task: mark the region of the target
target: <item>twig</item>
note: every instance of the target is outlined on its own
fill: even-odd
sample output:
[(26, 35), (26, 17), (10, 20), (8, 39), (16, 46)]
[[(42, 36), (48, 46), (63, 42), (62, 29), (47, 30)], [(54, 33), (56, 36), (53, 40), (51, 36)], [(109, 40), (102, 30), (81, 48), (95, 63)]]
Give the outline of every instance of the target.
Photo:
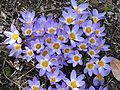
[(34, 67), (27, 72), (18, 78), (19, 79), (20, 79), (30, 72), (34, 69), (36, 68)]
[(5, 60), (3, 62), (3, 67), (2, 68), (3, 74), (5, 77), (6, 78), (11, 82), (18, 86), (20, 88), (24, 88), (19, 85), (19, 84), (12, 80), (8, 77), (6, 75), (4, 69), (5, 64), (6, 60), (6, 57)]

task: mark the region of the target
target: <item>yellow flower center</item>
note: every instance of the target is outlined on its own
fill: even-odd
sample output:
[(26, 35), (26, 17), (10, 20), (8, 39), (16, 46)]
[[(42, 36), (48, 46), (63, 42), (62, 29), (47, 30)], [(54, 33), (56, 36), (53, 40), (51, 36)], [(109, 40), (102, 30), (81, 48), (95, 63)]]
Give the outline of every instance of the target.
[(87, 68), (89, 69), (93, 69), (94, 68), (94, 64), (93, 63), (89, 63), (88, 65), (87, 63)]
[(44, 67), (48, 67), (49, 63), (49, 62), (45, 60), (43, 61), (42, 62), (42, 66)]
[(97, 81), (101, 81), (103, 78), (101, 74), (99, 74), (95, 77), (99, 80)]
[(79, 11), (79, 9), (81, 8), (77, 7), (73, 10)]
[(93, 22), (96, 23), (100, 20), (96, 17), (93, 17)]
[(17, 40), (19, 37), (19, 35), (17, 34), (13, 34), (12, 37), (12, 39)]
[(78, 62), (80, 59), (80, 57), (78, 56), (74, 56), (74, 61)]
[(58, 39), (62, 41), (66, 40), (65, 39), (63, 36), (59, 36), (59, 38)]
[(76, 81), (72, 81), (71, 84), (72, 89), (73, 88), (77, 88), (77, 82)]
[(53, 74), (55, 72), (56, 68), (52, 68), (51, 71)]
[(92, 32), (92, 28), (91, 27), (87, 27), (85, 30), (85, 32), (90, 33)]
[(38, 32), (39, 33), (43, 32), (44, 30), (43, 29), (39, 29)]
[(26, 23), (29, 27), (31, 24), (31, 22), (26, 22)]
[(71, 36), (72, 40), (75, 40), (76, 39), (76, 35), (74, 33), (70, 33), (70, 38)]
[(27, 31), (26, 29), (26, 34), (28, 34), (28, 35), (32, 33), (32, 30), (28, 29)]
[(46, 41), (49, 45), (51, 42), (51, 38), (47, 38)]
[(93, 38), (91, 38), (90, 41), (91, 44), (95, 44), (95, 39)]
[(46, 49), (44, 52), (43, 50), (42, 56), (46, 56), (48, 53), (48, 51)]
[(96, 30), (95, 32), (97, 35), (100, 34), (100, 30)]
[(32, 90), (39, 90), (39, 87), (38, 86), (34, 86), (33, 85)]
[(68, 49), (67, 47), (64, 51), (65, 53), (69, 53), (70, 51), (69, 47)]
[(27, 53), (30, 57), (31, 56), (33, 55), (33, 51), (27, 51)]
[(16, 50), (20, 50), (21, 49), (21, 45), (17, 44), (16, 44), (14, 49)]
[(56, 82), (56, 77), (52, 77), (50, 81), (51, 82)]
[(56, 31), (55, 29), (51, 28), (48, 30), (50, 34), (51, 33), (52, 33)]
[(82, 50), (86, 49), (86, 45), (85, 44), (81, 44), (83, 45), (80, 45), (80, 47)]
[(67, 20), (66, 20), (68, 24), (69, 24), (73, 23), (74, 19), (72, 18), (67, 18)]
[(60, 44), (58, 43), (54, 43), (53, 46), (54, 49), (59, 49), (60, 48)]
[(94, 55), (96, 53), (93, 51), (88, 52), (91, 54), (89, 55)]
[(51, 61), (57, 61), (57, 59), (53, 58), (52, 57)]
[(99, 62), (98, 60), (98, 65), (102, 67), (104, 67), (105, 63), (101, 60)]
[(78, 23), (79, 24), (81, 25), (84, 21), (83, 20), (79, 20)]
[(38, 49), (40, 49), (42, 47), (41, 44), (36, 44), (35, 48)]

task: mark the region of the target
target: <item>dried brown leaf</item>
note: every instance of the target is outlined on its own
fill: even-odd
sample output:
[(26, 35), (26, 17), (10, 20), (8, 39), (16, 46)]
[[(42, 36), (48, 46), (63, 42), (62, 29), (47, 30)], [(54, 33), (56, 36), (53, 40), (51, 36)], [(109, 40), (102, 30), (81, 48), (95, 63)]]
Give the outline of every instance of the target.
[(115, 78), (119, 81), (120, 81), (120, 60), (116, 59), (115, 59), (111, 61), (110, 64), (112, 68), (112, 72)]

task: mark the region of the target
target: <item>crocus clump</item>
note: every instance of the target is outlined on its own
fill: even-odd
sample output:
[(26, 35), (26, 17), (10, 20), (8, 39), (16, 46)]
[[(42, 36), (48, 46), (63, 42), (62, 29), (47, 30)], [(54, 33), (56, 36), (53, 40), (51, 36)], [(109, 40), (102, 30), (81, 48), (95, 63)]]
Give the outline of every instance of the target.
[[(75, 0), (71, 0), (72, 7), (67, 7), (63, 8), (65, 9), (62, 13), (62, 17), (59, 18), (59, 22), (55, 21), (52, 16), (44, 17), (46, 16), (40, 16), (40, 18), (35, 17), (35, 11), (22, 12), (21, 14), (21, 18), (18, 19), (24, 24), (18, 32), (17, 28), (12, 23), (11, 27), (11, 31), (5, 31), (4, 34), (8, 37), (4, 42), (4, 44), (9, 44), (6, 49), (10, 49), (10, 56), (14, 56), (17, 58), (21, 58), (27, 61), (27, 62), (31, 62), (33, 59), (36, 60), (35, 68), (39, 70), (39, 77), (34, 77), (32, 81), (28, 79), (29, 88), (26, 88), (26, 90), (47, 90), (45, 89), (52, 90), (71, 90), (69, 89), (76, 90), (97, 90), (95, 89), (103, 90), (107, 90), (107, 87), (103, 87), (104, 83), (106, 83), (105, 79), (103, 78), (105, 77), (110, 73), (111, 69), (109, 62), (111, 62), (113, 58), (114, 57), (110, 57), (106, 56), (101, 57), (100, 52), (109, 51), (109, 45), (106, 45), (105, 42), (106, 40), (104, 38), (106, 34), (105, 33), (105, 28), (101, 23), (100, 21), (105, 18), (105, 16), (106, 12), (99, 13), (97, 9), (90, 10), (89, 7), (89, 3), (83, 3), (78, 5), (76, 1)], [(46, 77), (49, 81), (50, 86), (45, 88), (42, 84), (45, 84), (38, 80), (43, 76), (46, 75)], [(69, 67), (69, 66), (73, 68), (77, 67), (79, 70), (79, 68), (83, 68), (83, 70), (79, 72), (79, 74), (75, 71), (77, 70), (72, 70), (71, 72), (66, 71), (65, 73), (64, 68), (65, 67)], [(86, 80), (87, 76), (93, 80), (89, 86), (89, 84)]]

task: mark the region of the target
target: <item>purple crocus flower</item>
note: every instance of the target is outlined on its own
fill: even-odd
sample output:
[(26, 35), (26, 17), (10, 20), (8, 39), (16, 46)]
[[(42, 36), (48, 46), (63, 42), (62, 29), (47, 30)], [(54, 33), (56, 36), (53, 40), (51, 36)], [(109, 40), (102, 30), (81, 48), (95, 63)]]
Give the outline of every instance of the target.
[(79, 31), (79, 26), (75, 26), (72, 28), (72, 32), (68, 26), (65, 27), (67, 33), (69, 34), (69, 38), (71, 43), (74, 48), (76, 45), (75, 41), (81, 42), (84, 41), (84, 38), (80, 36), (84, 33), (80, 30)]
[(69, 87), (65, 84), (67, 83), (62, 82), (62, 84), (61, 85), (57, 83), (56, 85), (56, 89), (59, 90), (69, 90)]
[(73, 89), (77, 90), (77, 89), (85, 84), (85, 83), (86, 82), (82, 81), (84, 77), (84, 74), (80, 75), (77, 77), (76, 76), (76, 71), (74, 70), (73, 69), (70, 76), (70, 80), (66, 78), (64, 81), (65, 81), (67, 85)]
[(78, 16), (75, 21), (75, 25), (79, 25), (79, 27), (82, 27), (83, 21), (84, 23), (87, 18), (88, 18), (88, 14), (83, 14), (85, 15), (78, 15)]
[(28, 80), (28, 85), (29, 83), (30, 88), (26, 88), (25, 90), (46, 90), (44, 89), (40, 86), (40, 81), (35, 77), (34, 76), (32, 81), (30, 80)]
[(83, 14), (85, 9), (87, 9), (89, 5), (88, 3), (83, 3), (79, 5), (78, 6), (76, 0), (71, 0), (71, 3), (75, 11), (76, 11), (80, 14)]
[(68, 42), (68, 33), (67, 35), (66, 31), (62, 30), (59, 30), (57, 34), (58, 38), (58, 39), (61, 43), (65, 43)]
[(96, 45), (96, 50), (105, 51), (109, 51), (110, 49), (109, 50), (109, 45), (106, 45), (105, 42), (107, 40), (103, 39), (104, 40), (100, 39), (97, 41), (99, 42), (97, 46)]
[(22, 41), (23, 40), (19, 37), (19, 33), (15, 26), (12, 24), (11, 27), (11, 32), (7, 31), (4, 31), (4, 34), (8, 37), (4, 42), (4, 44), (12, 44), (16, 42), (17, 40), (17, 43), (21, 43)]
[(72, 64), (74, 68), (77, 64), (82, 65), (83, 64), (82, 59), (81, 61), (82, 55), (77, 51), (74, 52), (69, 55), (69, 57), (70, 59), (66, 62), (71, 63), (72, 63)]
[(105, 74), (104, 70), (106, 69), (107, 70), (111, 70), (112, 69), (110, 65), (107, 64), (112, 61), (114, 58), (112, 57), (103, 56), (105, 57), (101, 58), (101, 60), (98, 59), (96, 62), (97, 65), (96, 65), (100, 73), (103, 75)]
[(72, 51), (72, 48), (74, 47), (66, 45), (63, 44), (62, 47), (62, 51), (64, 55), (64, 57), (68, 57)]
[(89, 21), (85, 21), (82, 25), (83, 29), (83, 32), (87, 35), (85, 36), (89, 36), (95, 31), (96, 25), (97, 24), (93, 24), (91, 20), (87, 20)]
[(33, 50), (27, 47), (26, 46), (24, 51), (23, 49), (23, 53), (25, 54), (22, 58), (22, 59), (26, 59), (29, 63), (30, 59), (31, 61), (33, 57), (34, 58), (35, 55), (33, 51)]
[(95, 65), (94, 62), (96, 60), (91, 59), (87, 64), (86, 62), (86, 66), (84, 70), (84, 73), (87, 73), (88, 71), (89, 76), (92, 76), (93, 72), (95, 75), (98, 74), (98, 71), (96, 67), (96, 63)]
[(11, 44), (6, 47), (7, 49), (11, 49), (10, 53), (10, 57), (11, 56), (15, 54), (16, 58), (22, 53), (21, 44), (17, 43), (12, 43), (14, 44)]
[(62, 12), (63, 18), (59, 18), (59, 21), (67, 24), (68, 25), (74, 24), (75, 22), (76, 16), (77, 18), (77, 13), (76, 13), (71, 10), (69, 10), (68, 13), (64, 11)]
[(61, 78), (59, 74), (59, 69), (57, 69), (53, 72), (55, 73), (47, 72), (47, 76), (50, 81), (51, 84), (55, 84), (61, 80)]
[(36, 56), (37, 61), (39, 62), (36, 66), (36, 68), (40, 69), (39, 74), (39, 76), (43, 76), (46, 72), (46, 71), (50, 72), (51, 71), (50, 64), (51, 66), (50, 57), (48, 55), (44, 57), (38, 56)]
[(98, 37), (97, 39), (95, 35), (91, 35), (91, 36), (87, 38), (88, 40), (89, 45), (92, 46), (97, 46), (98, 45), (98, 41), (100, 40)]
[(106, 12), (100, 13), (99, 14), (97, 9), (93, 9), (92, 14), (93, 22), (96, 23), (100, 20), (104, 18), (105, 18), (105, 16)]
[[(19, 18), (20, 21), (28, 25), (29, 27), (32, 24), (36, 21), (36, 18), (35, 18), (35, 11), (32, 11), (32, 12), (28, 11), (28, 12), (21, 12), (22, 18)], [(23, 18), (23, 19), (22, 19)]]
[(30, 44), (32, 49), (38, 53), (44, 48), (44, 47), (43, 43), (45, 43), (41, 40), (36, 39), (35, 41), (31, 41)]
[(87, 44), (87, 39), (84, 40), (84, 41), (80, 43), (76, 43), (77, 47), (78, 45), (78, 50), (83, 51), (87, 51), (88, 43)]
[(29, 25), (25, 25), (25, 26), (20, 29), (22, 29), (22, 33), (24, 36), (28, 36), (32, 35), (33, 31), (34, 33), (33, 29), (33, 25), (27, 26)]
[(93, 48), (89, 48), (88, 53), (87, 51), (88, 55), (90, 55), (91, 58), (99, 57), (98, 52), (99, 54), (100, 50), (96, 50), (94, 46)]

